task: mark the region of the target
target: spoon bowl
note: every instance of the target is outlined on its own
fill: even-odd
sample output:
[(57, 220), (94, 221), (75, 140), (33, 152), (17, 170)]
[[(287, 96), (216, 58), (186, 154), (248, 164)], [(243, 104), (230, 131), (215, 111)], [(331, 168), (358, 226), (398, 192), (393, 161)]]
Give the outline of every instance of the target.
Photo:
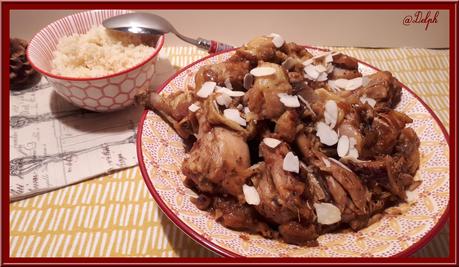
[(219, 52), (225, 50), (232, 49), (233, 46), (211, 40), (200, 38), (196, 38), (196, 39), (188, 37), (180, 33), (173, 27), (171, 23), (162, 17), (151, 13), (130, 13), (112, 17), (107, 19), (102, 22), (103, 26), (108, 29), (126, 33), (135, 34), (160, 35), (168, 33), (172, 33), (182, 40), (198, 47), (206, 50), (210, 53)]

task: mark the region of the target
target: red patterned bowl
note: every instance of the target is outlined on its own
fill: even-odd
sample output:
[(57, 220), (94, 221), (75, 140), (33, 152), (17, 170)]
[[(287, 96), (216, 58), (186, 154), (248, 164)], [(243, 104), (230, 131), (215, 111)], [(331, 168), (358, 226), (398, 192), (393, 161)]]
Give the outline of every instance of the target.
[(59, 76), (51, 73), (51, 61), (59, 39), (77, 33), (81, 34), (87, 32), (92, 26), (101, 24), (103, 20), (113, 16), (129, 13), (131, 11), (123, 10), (93, 10), (68, 16), (51, 23), (34, 36), (29, 45), (27, 51), (27, 56), (33, 68), (42, 73), (54, 87), (57, 93), (70, 102), (79, 107), (93, 111), (106, 112), (121, 109), (132, 104), (137, 88), (147, 87), (151, 84), (155, 71), (155, 64), (157, 59), (157, 55), (164, 42), (164, 35), (159, 38), (153, 53), (142, 62), (130, 68), (114, 74), (95, 78), (76, 78)]

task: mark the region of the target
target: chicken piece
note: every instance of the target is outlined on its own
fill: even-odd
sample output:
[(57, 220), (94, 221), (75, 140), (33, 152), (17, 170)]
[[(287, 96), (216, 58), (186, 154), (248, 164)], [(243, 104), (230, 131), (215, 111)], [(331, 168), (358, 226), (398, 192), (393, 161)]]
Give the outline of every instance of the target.
[(414, 176), (416, 172), (419, 167), (420, 161), (420, 153), (419, 151), (420, 141), (415, 131), (411, 128), (404, 128), (401, 132), (397, 143), (395, 149), (396, 154), (404, 158), (405, 159), (405, 163), (402, 168), (403, 172)]
[(246, 60), (247, 61), (227, 61), (219, 63), (204, 66), (199, 69), (195, 76), (195, 82), (196, 90), (199, 90), (204, 82), (208, 81), (212, 81), (216, 82), (220, 86), (225, 86), (225, 81), (229, 81), (233, 89), (238, 90), (245, 90), (243, 84), (244, 76), (249, 72), (250, 68), (250, 62)]
[(334, 178), (346, 191), (349, 195), (356, 208), (365, 213), (369, 212), (368, 211), (368, 203), (370, 199), (371, 195), (366, 187), (355, 173), (349, 169), (345, 168), (339, 164), (334, 161), (330, 161), (331, 163), (330, 172)]
[(375, 108), (395, 108), (401, 99), (401, 84), (397, 79), (393, 77), (391, 73), (386, 71), (380, 71), (376, 73), (365, 77), (364, 78), (362, 87), (351, 92), (359, 97), (364, 96), (376, 100)]
[(199, 190), (205, 193), (216, 193), (221, 191), (236, 197), (241, 200), (244, 200), (242, 189), (242, 185), (244, 184), (247, 177), (244, 173), (250, 166), (249, 148), (243, 138), (234, 132), (221, 127), (214, 127), (211, 131), (204, 135), (196, 141), (191, 150), (188, 158), (185, 159), (182, 165), (182, 170), (183, 174), (194, 182)]
[(250, 206), (246, 204), (241, 204), (233, 199), (227, 198), (216, 197), (213, 203), (213, 207), (216, 219), (224, 226), (235, 230), (242, 231), (248, 231), (254, 233), (258, 233), (267, 238), (274, 238), (275, 234), (266, 223), (259, 221), (257, 218), (255, 210)]
[(412, 119), (403, 113), (388, 109), (377, 109), (371, 127), (365, 130), (364, 145), (363, 153), (365, 158), (372, 158), (376, 156), (392, 154), (398, 139), (401, 131), (405, 126), (407, 124), (412, 122)]
[(294, 110), (289, 110), (285, 111), (279, 118), (276, 123), (275, 130), (275, 134), (276, 132), (279, 136), (279, 137), (288, 142), (293, 142), (295, 139), (298, 121), (298, 113)]
[(280, 64), (287, 56), (276, 48), (272, 41), (273, 37), (265, 36), (260, 36), (253, 39), (243, 46), (237, 50), (236, 54), (240, 57), (245, 58), (251, 62), (254, 67), (258, 61), (270, 62)]
[(280, 65), (264, 62), (260, 62), (259, 67), (271, 67), (277, 71), (273, 74), (268, 76), (256, 77), (253, 86), (245, 95), (245, 99), (251, 112), (257, 116), (259, 120), (264, 119), (276, 119), (284, 113), (285, 107), (280, 101), (278, 94), (282, 93), (291, 94), (292, 92), (292, 87), (289, 82), (288, 77), (284, 69), (279, 66)]
[(330, 73), (328, 78), (331, 80), (344, 79), (353, 79), (359, 77), (363, 76), (362, 75), (358, 70), (358, 62), (356, 59), (346, 55), (342, 54), (338, 54), (333, 56), (333, 61), (332, 63), (334, 67), (332, 72)]
[[(293, 42), (289, 42), (291, 43), (287, 43), (279, 49), (283, 52), (288, 56), (294, 59), (299, 59), (300, 63), (309, 59), (313, 57), (305, 48)], [(304, 67), (302, 64), (300, 65)]]
[(364, 143), (363, 140), (363, 136), (360, 131), (361, 123), (360, 117), (356, 110), (352, 109), (349, 113), (346, 114), (342, 122), (339, 124), (338, 131), (340, 135), (344, 135), (355, 139), (355, 147), (359, 153), (359, 156), (362, 152)]
[(298, 215), (299, 219), (306, 222), (311, 222), (315, 216), (313, 212), (302, 196), (305, 192), (305, 184), (299, 180), (292, 172), (285, 171), (283, 168), (283, 162), (284, 158), (289, 151), (288, 145), (284, 142), (274, 149), (269, 147), (263, 143), (260, 144), (260, 150), (264, 158), (266, 167), (265, 175), (269, 175), (272, 179), (273, 184), (278, 193), (278, 200), (280, 204)]
[(254, 184), (260, 197), (260, 204), (255, 206), (255, 208), (258, 212), (260, 214), (270, 222), (277, 224), (283, 224), (293, 220), (297, 219), (297, 214), (286, 208), (282, 205), (277, 191), (271, 177), (269, 173), (265, 172), (257, 177), (253, 177)]
[(357, 69), (355, 70), (350, 70), (337, 67), (335, 67), (332, 72), (328, 75), (329, 80), (348, 79), (348, 80), (360, 77), (362, 77), (362, 75)]
[(193, 102), (193, 97), (190, 91), (179, 91), (164, 97), (151, 90), (141, 90), (136, 94), (135, 99), (136, 103), (158, 112), (161, 117), (169, 123), (183, 139), (188, 139), (196, 130), (198, 126), (198, 123), (195, 116), (187, 109)]
[(337, 67), (344, 69), (351, 70), (358, 70), (358, 60), (352, 57), (339, 53), (340, 54), (333, 55), (333, 60), (332, 64)]
[(298, 245), (314, 246), (318, 246), (317, 238), (318, 234), (314, 224), (303, 225), (295, 221), (290, 222), (279, 226), (279, 232), (282, 238), (286, 243)]
[(405, 182), (401, 173), (402, 167), (404, 164), (403, 158), (395, 160), (390, 156), (386, 156), (377, 160), (369, 161), (363, 161), (350, 158), (342, 159), (353, 171), (359, 175), (364, 183), (370, 185), (376, 183), (382, 186), (398, 197), (403, 200), (406, 198), (405, 189)]
[(325, 177), (325, 179), (327, 183), (327, 188), (334, 201), (336, 205), (340, 210), (342, 212), (343, 212), (350, 200), (349, 199), (346, 192), (343, 188), (336, 180), (334, 177), (329, 175)]

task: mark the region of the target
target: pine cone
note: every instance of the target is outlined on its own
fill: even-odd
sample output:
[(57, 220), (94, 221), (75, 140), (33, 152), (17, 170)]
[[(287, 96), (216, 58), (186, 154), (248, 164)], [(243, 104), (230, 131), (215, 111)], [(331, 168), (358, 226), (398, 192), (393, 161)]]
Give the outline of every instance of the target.
[(13, 90), (21, 90), (26, 89), (38, 83), (41, 78), (41, 74), (34, 70), (27, 59), (25, 54), (28, 43), (24, 40), (18, 38), (10, 39), (10, 61), (9, 65), (10, 89)]

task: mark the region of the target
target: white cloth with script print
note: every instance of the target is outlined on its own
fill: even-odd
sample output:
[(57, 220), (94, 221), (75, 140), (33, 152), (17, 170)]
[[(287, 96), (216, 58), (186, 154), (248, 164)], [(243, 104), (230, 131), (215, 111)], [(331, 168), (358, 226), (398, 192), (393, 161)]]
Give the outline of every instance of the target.
[(55, 189), (119, 169), (130, 167), (137, 164), (136, 149), (135, 144), (137, 123), (142, 111), (141, 107), (133, 106), (127, 109), (109, 113), (98, 113), (81, 109), (69, 103), (57, 94), (44, 77), (39, 84), (25, 91), (10, 91), (10, 98), (10, 201), (16, 200)]

